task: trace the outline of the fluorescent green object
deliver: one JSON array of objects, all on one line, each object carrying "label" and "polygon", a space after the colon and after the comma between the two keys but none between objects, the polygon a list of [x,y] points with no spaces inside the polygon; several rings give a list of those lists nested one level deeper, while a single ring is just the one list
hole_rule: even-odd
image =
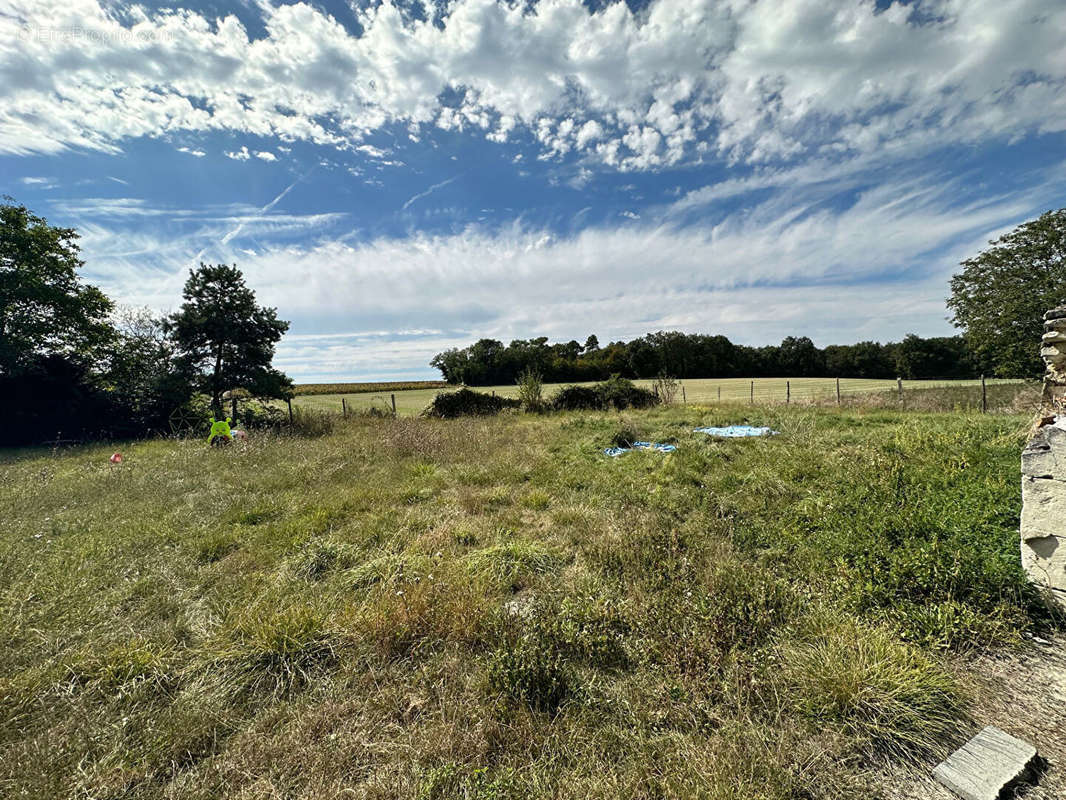
[{"label": "fluorescent green object", "polygon": [[211,427],[210,433],[207,441],[210,445],[216,437],[220,436],[228,441],[232,439],[232,435],[230,425],[230,418],[228,417],[223,421],[215,421],[214,417],[210,417]]}]

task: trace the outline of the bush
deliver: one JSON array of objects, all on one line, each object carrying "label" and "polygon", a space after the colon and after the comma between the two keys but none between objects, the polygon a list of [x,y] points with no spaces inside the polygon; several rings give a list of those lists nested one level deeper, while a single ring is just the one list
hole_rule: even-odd
[{"label": "bush", "polygon": [[422,416],[435,417],[447,419],[465,416],[483,416],[494,415],[507,408],[519,408],[523,404],[520,400],[483,393],[464,388],[455,392],[439,392],[430,405],[422,412]]},{"label": "bush", "polygon": [[641,409],[659,404],[662,400],[655,393],[637,386],[631,381],[616,375],[591,387],[581,386],[569,386],[559,390],[550,403],[553,410],[607,410],[611,409],[622,410],[629,408]]},{"label": "bush", "polygon": [[614,375],[609,379],[598,384],[596,388],[602,396],[605,407],[620,410],[631,408],[639,409],[646,408],[659,404],[661,400],[654,392],[638,387],[630,380]]},{"label": "bush", "polygon": [[543,380],[540,373],[531,369],[527,369],[520,374],[517,381],[519,398],[523,408],[529,413],[538,413],[545,410],[546,405],[542,397]]},{"label": "bush", "polygon": [[552,399],[551,406],[554,410],[603,410],[603,400],[596,388],[584,386],[568,386],[559,390]]},{"label": "bush", "polygon": [[253,400],[239,401],[237,419],[233,420],[233,427],[238,427],[247,430],[264,430],[269,429],[280,430],[287,419],[287,413],[280,408]]},{"label": "bush", "polygon": [[674,404],[680,389],[680,382],[675,378],[665,375],[661,375],[654,380],[653,388],[654,392],[660,399],[663,404],[670,405]]}]

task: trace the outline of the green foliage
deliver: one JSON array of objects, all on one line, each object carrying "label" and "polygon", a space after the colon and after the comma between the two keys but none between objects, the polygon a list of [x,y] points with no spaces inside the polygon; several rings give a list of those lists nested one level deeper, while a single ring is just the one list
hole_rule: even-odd
[{"label": "green foliage", "polygon": [[123,421],[118,433],[122,435],[166,434],[172,432],[171,418],[188,419],[192,414],[174,414],[175,410],[190,406],[194,401],[192,376],[181,369],[175,361],[175,348],[164,334],[164,321],[148,309],[121,308],[115,317],[116,333],[106,352],[106,367],[102,379],[116,406],[116,415]]},{"label": "green foliage", "polygon": [[288,328],[288,323],[277,318],[276,310],[256,305],[254,291],[247,287],[240,271],[235,266],[202,264],[191,272],[183,290],[184,304],[168,320],[167,329],[180,353],[180,363],[199,377],[200,388],[212,398],[212,407],[221,414],[223,392],[239,388],[259,397],[284,397],[291,389],[291,380],[271,367],[275,346]]},{"label": "green foliage", "polygon": [[557,645],[557,638],[548,626],[533,624],[526,629],[511,635],[506,643],[491,654],[488,669],[488,681],[490,689],[503,695],[512,701],[538,711],[556,712],[562,703],[571,696],[577,685],[577,680],[564,652]]},{"label": "green foliage", "polygon": [[497,414],[506,408],[518,408],[522,405],[519,400],[477,392],[465,388],[455,392],[439,392],[430,405],[423,413],[423,416],[435,417],[447,419],[465,416],[485,416]]},{"label": "green foliage", "polygon": [[83,264],[77,242],[78,234],[72,229],[56,227],[9,199],[0,206],[0,376],[16,374],[43,356],[62,356],[80,363],[92,363],[101,347],[111,339],[113,330],[107,318],[113,304],[98,288],[83,283],[78,274]]},{"label": "green foliage", "polygon": [[1048,212],[1022,225],[991,243],[988,249],[962,263],[963,269],[952,278],[948,307],[953,311],[955,324],[964,330],[967,342],[981,365],[1002,377],[1039,377],[1045,369],[1039,355],[1039,343],[1043,330],[1043,313],[1066,302],[1066,208]]},{"label": "green foliage", "polygon": [[534,369],[528,368],[519,375],[517,381],[519,399],[524,410],[531,413],[538,413],[545,410],[546,405],[543,398],[543,382],[542,375]]},{"label": "green foliage", "polygon": [[649,408],[662,402],[657,393],[637,386],[631,381],[618,375],[614,375],[607,380],[590,387],[580,386],[571,386],[560,389],[552,399],[551,407],[556,410],[617,410]]},{"label": "green foliage", "polygon": [[599,410],[603,408],[603,398],[596,388],[588,386],[568,386],[559,389],[551,401],[552,408],[559,411],[568,410]]},{"label": "green foliage", "polygon": [[[788,336],[778,345],[755,347],[736,345],[723,336],[660,330],[627,342],[617,341],[600,348],[597,338],[591,335],[583,347],[576,340],[550,344],[546,336],[508,343],[484,338],[465,348],[453,348],[436,355],[429,364],[440,370],[447,383],[480,386],[514,384],[522,373],[532,370],[551,383],[605,380],[614,374],[629,378],[652,378],[666,374],[677,378],[804,377],[892,378],[898,376],[901,366],[911,378],[975,377],[974,364],[960,336],[925,339],[911,335],[905,343],[864,342],[849,346],[834,345],[820,350],[809,337]],[[897,359],[901,348],[907,351],[902,362]]]}]

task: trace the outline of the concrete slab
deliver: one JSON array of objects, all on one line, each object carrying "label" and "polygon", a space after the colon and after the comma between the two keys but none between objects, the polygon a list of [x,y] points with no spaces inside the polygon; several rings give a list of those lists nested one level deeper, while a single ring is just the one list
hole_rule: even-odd
[{"label": "concrete slab", "polygon": [[1037,754],[1035,747],[993,726],[987,726],[975,736],[935,768],[933,775],[937,781],[966,800],[998,800],[1004,788],[1025,776],[1035,761]]}]

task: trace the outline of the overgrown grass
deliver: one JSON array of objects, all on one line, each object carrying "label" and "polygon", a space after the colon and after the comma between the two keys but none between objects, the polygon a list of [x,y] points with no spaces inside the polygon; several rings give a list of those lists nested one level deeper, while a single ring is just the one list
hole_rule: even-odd
[{"label": "overgrown grass", "polygon": [[[875,409],[677,406],[618,413],[585,412],[450,420],[354,416],[306,437],[255,435],[239,446],[211,451],[200,441],[147,441],[123,445],[124,463],[108,464],[114,445],[6,454],[0,469],[0,797],[585,797],[838,798],[875,794],[868,762],[930,760],[939,743],[966,718],[967,700],[952,672],[952,652],[1012,646],[1023,632],[1054,625],[1017,564],[1018,454],[1029,420],[1023,415],[932,414]],[[770,425],[783,433],[768,439],[716,440],[692,432],[693,426],[744,422]],[[636,451],[608,460],[602,448],[636,437],[678,444],[674,454]]]}]

